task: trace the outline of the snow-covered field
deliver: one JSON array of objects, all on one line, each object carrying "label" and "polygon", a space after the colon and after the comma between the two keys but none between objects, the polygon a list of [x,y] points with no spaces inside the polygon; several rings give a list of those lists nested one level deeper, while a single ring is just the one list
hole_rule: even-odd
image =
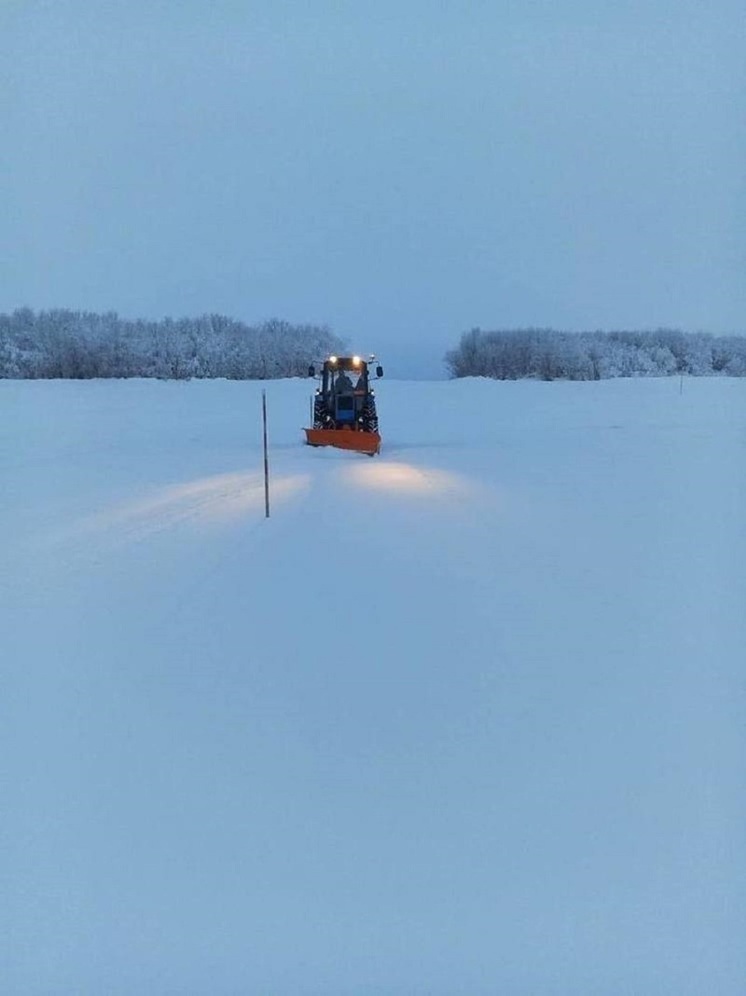
[{"label": "snow-covered field", "polygon": [[259,384],[218,382],[0,382],[1,705],[0,991],[4,994],[422,994],[741,996],[746,990],[746,696],[746,381],[669,379],[589,383],[382,382],[378,391],[384,450],[378,458],[301,446],[311,383],[268,383],[273,517],[264,520]]}]

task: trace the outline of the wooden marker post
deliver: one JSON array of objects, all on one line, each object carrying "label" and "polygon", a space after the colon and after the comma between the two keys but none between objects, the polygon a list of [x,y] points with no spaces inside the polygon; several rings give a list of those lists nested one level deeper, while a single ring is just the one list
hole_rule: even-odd
[{"label": "wooden marker post", "polygon": [[268,447],[267,434],[267,420],[266,391],[263,389],[262,396],[263,443],[264,469],[265,504],[265,517],[270,518],[269,481]]}]

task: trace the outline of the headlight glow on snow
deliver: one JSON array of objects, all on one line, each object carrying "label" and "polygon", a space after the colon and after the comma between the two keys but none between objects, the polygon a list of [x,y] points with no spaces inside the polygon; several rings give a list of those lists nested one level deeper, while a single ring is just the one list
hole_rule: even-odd
[{"label": "headlight glow on snow", "polygon": [[369,464],[356,464],[349,467],[348,473],[355,485],[368,489],[404,495],[430,495],[435,498],[449,497],[461,495],[470,488],[468,481],[456,474],[433,468],[423,469],[410,464],[382,460]]},{"label": "headlight glow on snow", "polygon": [[[117,505],[81,521],[73,531],[110,530],[113,536],[119,535],[120,545],[126,545],[136,539],[141,539],[169,528],[186,524],[198,529],[214,523],[226,522],[253,515],[264,506],[263,476],[244,472],[232,472],[166,486],[125,504]],[[274,502],[283,502],[303,492],[308,486],[308,475],[275,475],[272,484],[272,497]]]}]

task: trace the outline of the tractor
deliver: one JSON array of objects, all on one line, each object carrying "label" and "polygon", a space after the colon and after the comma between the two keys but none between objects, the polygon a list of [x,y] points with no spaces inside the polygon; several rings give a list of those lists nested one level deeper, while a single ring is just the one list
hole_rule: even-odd
[{"label": "tractor", "polygon": [[[313,446],[332,446],[364,453],[373,456],[380,451],[381,439],[378,430],[378,421],[374,392],[370,384],[369,362],[375,360],[373,355],[368,362],[359,356],[343,357],[331,356],[323,362],[320,374],[320,385],[317,389],[313,401],[313,427],[305,429],[307,444]],[[378,364],[375,370],[377,379],[383,376],[383,368]],[[310,377],[317,377],[316,369],[312,364],[308,372]]]}]

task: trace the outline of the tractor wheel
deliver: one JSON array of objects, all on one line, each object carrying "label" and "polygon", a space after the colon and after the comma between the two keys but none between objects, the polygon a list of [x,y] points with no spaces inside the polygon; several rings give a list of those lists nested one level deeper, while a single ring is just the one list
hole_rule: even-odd
[{"label": "tractor wheel", "polygon": [[361,413],[363,428],[367,432],[378,432],[378,421],[375,402],[370,396],[366,400]]},{"label": "tractor wheel", "polygon": [[319,429],[334,428],[333,421],[327,405],[322,397],[316,397],[314,403],[314,421],[313,428]]}]

